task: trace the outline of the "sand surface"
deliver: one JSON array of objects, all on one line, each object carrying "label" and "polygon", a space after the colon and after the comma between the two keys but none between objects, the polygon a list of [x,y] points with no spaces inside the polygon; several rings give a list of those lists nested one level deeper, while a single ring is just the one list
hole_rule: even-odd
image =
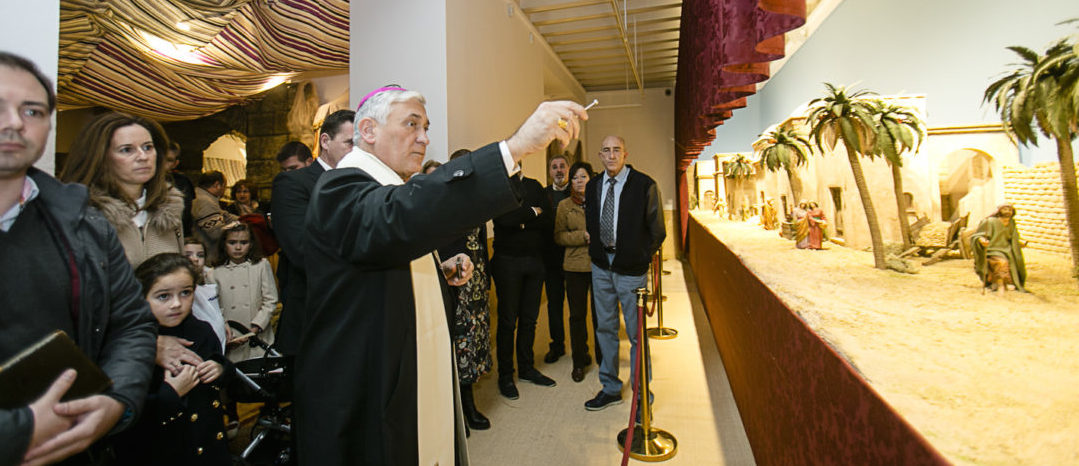
[{"label": "sand surface", "polygon": [[694,216],[713,231],[751,270],[860,372],[882,396],[935,446],[940,452],[956,464],[1079,464],[1079,287],[1067,274],[1070,262],[1067,257],[1026,249],[1029,294],[1011,292],[1002,297],[991,293],[983,295],[971,260],[948,260],[922,268],[917,275],[875,270],[871,253],[827,243],[824,251],[798,250],[788,241],[752,222],[724,221],[709,213],[695,212]]}]

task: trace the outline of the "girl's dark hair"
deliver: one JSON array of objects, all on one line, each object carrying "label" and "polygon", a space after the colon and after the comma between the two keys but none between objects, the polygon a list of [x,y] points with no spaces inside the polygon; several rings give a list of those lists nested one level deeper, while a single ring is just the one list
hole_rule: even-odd
[{"label": "girl's dark hair", "polygon": [[186,236],[183,241],[183,245],[198,245],[202,246],[205,252],[210,252],[206,250],[207,248],[204,242],[199,238],[195,236]]},{"label": "girl's dark hair", "polygon": [[[183,246],[192,245],[198,245],[202,247],[204,254],[204,256],[208,261],[209,257],[209,252],[205,243],[199,238],[195,236],[186,236],[183,241]],[[196,280],[196,285],[206,285],[206,278],[203,274],[203,270],[198,270],[198,274]]]},{"label": "girl's dark hair", "polygon": [[588,174],[590,179],[594,177],[595,173],[590,163],[582,161],[577,162],[573,163],[568,172],[568,177],[571,182],[573,177],[579,169],[585,169]]},{"label": "girl's dark hair", "polygon": [[262,249],[257,237],[249,225],[244,223],[240,223],[223,231],[219,242],[217,254],[214,266],[220,266],[226,264],[229,260],[226,248],[227,239],[229,234],[237,232],[247,232],[249,237],[250,247],[247,255],[245,259],[253,264],[257,263],[263,258]]},{"label": "girl's dark hair", "polygon": [[143,262],[135,269],[134,274],[142,288],[142,293],[144,296],[149,293],[153,285],[160,277],[171,274],[179,270],[187,271],[191,276],[193,286],[197,281],[200,273],[196,271],[194,266],[187,257],[177,253],[162,253],[151,257]]}]

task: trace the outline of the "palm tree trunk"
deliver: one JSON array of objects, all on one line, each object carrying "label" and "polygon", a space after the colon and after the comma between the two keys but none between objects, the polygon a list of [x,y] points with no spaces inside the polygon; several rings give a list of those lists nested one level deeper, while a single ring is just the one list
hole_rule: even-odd
[{"label": "palm tree trunk", "polygon": [[899,166],[895,164],[889,163],[892,172],[894,192],[896,198],[898,213],[898,219],[901,231],[903,250],[905,251],[912,247],[911,231],[907,214],[906,197],[903,190],[902,177]]},{"label": "palm tree trunk", "polygon": [[795,175],[791,169],[787,169],[788,180],[791,188],[792,196],[791,203],[796,206],[800,199],[802,188],[800,179]]},{"label": "palm tree trunk", "polygon": [[877,215],[875,211],[867,184],[857,155],[853,149],[844,143],[847,152],[848,158],[859,193],[866,216],[870,231],[875,268],[882,269],[886,269],[884,254],[883,243]]},{"label": "palm tree trunk", "polygon": [[1071,134],[1056,139],[1063,193],[1064,204],[1069,235],[1073,265],[1072,276],[1079,279],[1079,192],[1077,188],[1075,165],[1071,142]]}]

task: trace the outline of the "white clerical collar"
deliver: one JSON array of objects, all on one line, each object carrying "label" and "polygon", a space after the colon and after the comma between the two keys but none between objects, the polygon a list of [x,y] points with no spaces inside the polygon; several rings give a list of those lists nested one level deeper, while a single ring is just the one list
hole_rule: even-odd
[{"label": "white clerical collar", "polygon": [[358,147],[353,147],[352,151],[345,155],[337,164],[336,169],[345,168],[358,168],[366,172],[382,185],[399,185],[404,184],[404,180],[401,179],[399,175],[374,155],[363,150]]}]

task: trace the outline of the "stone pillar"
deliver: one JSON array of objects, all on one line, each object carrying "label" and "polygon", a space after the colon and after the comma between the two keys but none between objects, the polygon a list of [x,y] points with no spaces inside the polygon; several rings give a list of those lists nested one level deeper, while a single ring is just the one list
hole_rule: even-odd
[{"label": "stone pillar", "polygon": [[285,84],[268,91],[261,100],[244,107],[244,120],[247,156],[247,179],[253,181],[258,188],[260,199],[268,199],[272,186],[272,181],[280,169],[275,157],[281,146],[290,141],[303,139],[303,135],[289,133],[288,118],[297,89],[296,84]]},{"label": "stone pillar", "polygon": [[[51,80],[55,91],[58,73],[59,27],[59,0],[43,0],[31,2],[16,0],[0,0],[0,11],[7,13],[0,16],[0,40],[4,50],[24,57],[35,63],[45,76]],[[35,166],[49,173],[53,173],[55,168],[55,131],[50,135],[42,157]],[[55,112],[51,124],[56,129]]]}]

